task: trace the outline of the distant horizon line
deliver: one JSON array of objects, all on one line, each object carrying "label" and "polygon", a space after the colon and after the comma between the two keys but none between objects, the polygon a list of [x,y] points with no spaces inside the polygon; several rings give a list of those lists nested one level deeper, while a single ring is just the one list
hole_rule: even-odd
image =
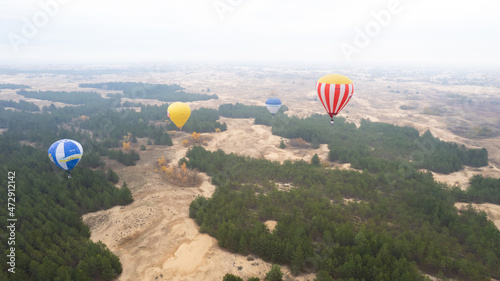
[{"label": "distant horizon line", "polygon": [[235,67],[239,66],[244,67],[281,67],[285,66],[302,67],[322,69],[328,69],[351,70],[360,68],[365,69],[382,69],[432,71],[445,71],[476,72],[480,71],[495,72],[500,71],[500,66],[486,66],[482,65],[473,66],[451,65],[446,64],[436,65],[403,63],[399,64],[391,63],[351,63],[347,64],[343,63],[338,64],[326,62],[304,62],[282,61],[220,61],[222,62],[210,61],[176,60],[171,61],[151,62],[147,61],[141,62],[93,62],[89,63],[77,62],[53,62],[11,63],[0,63],[0,70],[15,70],[19,71],[42,70],[62,71],[66,70],[132,70],[138,68],[152,68],[148,71],[155,71],[154,68],[158,68],[162,66],[194,66],[219,67],[228,66]]}]

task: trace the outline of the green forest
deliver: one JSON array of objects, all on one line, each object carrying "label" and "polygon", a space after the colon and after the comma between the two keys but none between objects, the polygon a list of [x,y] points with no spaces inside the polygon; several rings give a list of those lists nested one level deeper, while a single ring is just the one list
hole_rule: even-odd
[{"label": "green forest", "polygon": [[[37,144],[41,147],[49,147],[56,139],[68,138],[91,143],[91,150],[86,150],[85,159],[92,163],[93,168],[102,166],[100,156],[108,156],[126,165],[134,165],[140,158],[139,154],[133,150],[126,152],[116,149],[121,148],[124,137],[130,134],[132,143],[137,142],[137,138],[148,138],[148,143],[154,145],[172,145],[172,139],[166,130],[179,130],[168,120],[167,113],[168,104],[151,106],[147,105],[140,105],[139,111],[121,107],[121,99],[115,97],[99,99],[77,106],[58,108],[54,106],[41,108],[42,113],[32,114],[30,106],[20,103],[23,107],[18,106],[22,111],[13,111],[0,108],[0,128],[8,129],[9,134],[20,140],[26,140]],[[190,118],[183,128],[183,132],[215,132],[217,127],[222,131],[228,130],[226,124],[218,122],[219,116],[216,110],[202,108],[192,111]]]},{"label": "green forest", "polygon": [[[384,172],[375,173],[325,169],[302,161],[281,163],[229,154],[222,151],[210,152],[196,145],[187,152],[187,159],[181,159],[187,166],[208,173],[217,187],[212,198],[198,197],[191,203],[189,214],[201,226],[200,231],[216,237],[220,246],[232,252],[243,254],[253,254],[273,263],[289,265],[294,275],[303,272],[318,272],[318,276],[329,276],[318,280],[387,280],[424,280],[421,271],[440,277],[455,278],[461,280],[487,280],[500,277],[500,232],[484,213],[471,208],[458,213],[454,205],[455,199],[446,185],[435,182],[431,174],[414,170],[395,185],[387,179]],[[275,220],[279,223],[271,234],[263,223],[267,220]],[[288,191],[277,189],[277,182],[290,184],[292,188]]]},{"label": "green forest", "polygon": [[78,86],[82,88],[91,88],[122,91],[125,97],[133,99],[156,99],[162,101],[170,102],[177,101],[184,102],[200,100],[218,99],[217,95],[201,94],[190,93],[184,92],[184,88],[176,84],[166,85],[168,84],[153,84],[129,82],[107,82],[105,83],[83,83]]},{"label": "green forest", "polygon": [[[6,262],[1,265],[0,280],[112,280],[122,272],[121,264],[118,258],[108,250],[104,244],[90,241],[90,229],[82,223],[82,214],[108,208],[117,205],[125,205],[133,202],[130,190],[125,186],[120,189],[116,188],[108,179],[112,172],[92,171],[85,160],[81,162],[70,180],[65,173],[59,170],[48,160],[47,152],[30,146],[21,146],[16,138],[5,132],[0,138],[0,172],[6,179],[9,172],[14,172],[15,192],[15,208],[12,210],[17,220],[16,225],[15,244],[10,246],[5,243],[0,243],[0,250],[4,256],[10,254],[9,247],[15,247],[15,274],[10,274],[7,270],[9,266]],[[0,219],[3,225],[7,220],[6,208],[1,212]],[[2,195],[0,201],[3,206],[7,206],[7,197]],[[1,240],[6,242],[9,233],[2,231]]]},{"label": "green forest", "polygon": [[0,89],[26,89],[31,88],[30,86],[21,84],[4,83],[0,83]]}]

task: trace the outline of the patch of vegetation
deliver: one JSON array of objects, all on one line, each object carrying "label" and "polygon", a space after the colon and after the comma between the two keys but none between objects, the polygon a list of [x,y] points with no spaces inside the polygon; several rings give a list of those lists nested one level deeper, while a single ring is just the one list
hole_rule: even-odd
[{"label": "patch of vegetation", "polygon": [[422,114],[438,116],[442,116],[445,111],[442,109],[434,107],[424,107]]},{"label": "patch of vegetation", "polygon": [[493,132],[491,128],[484,126],[475,126],[465,135],[469,138],[486,138],[491,137],[493,136]]},{"label": "patch of vegetation", "polygon": [[[375,280],[388,278],[395,280],[425,280],[420,272],[466,280],[487,280],[500,277],[500,232],[484,213],[469,208],[457,214],[452,195],[445,186],[434,181],[431,174],[415,171],[395,183],[385,177],[385,172],[373,173],[325,169],[302,161],[281,163],[228,154],[222,151],[210,152],[197,145],[187,152],[187,166],[208,173],[217,187],[212,198],[198,197],[191,203],[189,214],[201,226],[200,231],[214,236],[222,247],[232,252],[256,255],[269,262],[289,265],[294,275],[303,271],[317,272],[335,279]],[[288,191],[279,191],[273,182],[291,182],[295,188]],[[279,221],[274,231],[270,233],[263,222],[269,220]],[[355,198],[358,202],[344,203],[344,198]]]},{"label": "patch of vegetation", "polygon": [[485,203],[500,204],[500,179],[494,178],[483,177],[482,175],[475,175],[469,180],[470,186],[466,191],[462,190],[457,186],[453,188],[453,193],[457,201],[461,202],[474,203]]},{"label": "patch of vegetation", "polygon": [[4,84],[0,84],[0,89],[27,89],[31,88],[30,86],[21,84],[3,83]]},{"label": "patch of vegetation", "polygon": [[401,104],[400,109],[405,110],[412,110],[417,108],[416,106],[408,105],[402,105]]},{"label": "patch of vegetation", "polygon": [[285,115],[282,114],[288,110],[288,108],[286,105],[282,105],[279,111],[273,116],[268,110],[265,106],[250,106],[239,103],[233,104],[224,104],[219,107],[219,112],[220,116],[232,118],[255,118],[254,123],[260,125],[264,125],[271,126],[277,121],[274,121],[281,118]]},{"label": "patch of vegetation", "polygon": [[31,91],[21,90],[16,93],[27,98],[31,98],[43,100],[48,100],[54,102],[59,102],[63,103],[76,105],[89,104],[99,102],[103,99],[99,93],[93,92],[77,92],[47,91]]},{"label": "patch of vegetation", "polygon": [[184,92],[184,88],[176,84],[166,85],[168,84],[153,84],[129,82],[108,82],[104,83],[83,83],[79,85],[82,88],[91,88],[111,90],[122,90],[124,97],[135,99],[155,99],[168,102],[179,101],[184,102],[200,100],[218,99],[218,95],[200,94],[190,93]]},{"label": "patch of vegetation", "polygon": [[11,100],[8,101],[4,100],[0,100],[0,106],[6,108],[4,107],[9,107],[21,110],[23,111],[36,112],[40,111],[40,108],[36,105],[34,103],[23,101],[25,100],[20,100],[19,102],[15,102]]}]

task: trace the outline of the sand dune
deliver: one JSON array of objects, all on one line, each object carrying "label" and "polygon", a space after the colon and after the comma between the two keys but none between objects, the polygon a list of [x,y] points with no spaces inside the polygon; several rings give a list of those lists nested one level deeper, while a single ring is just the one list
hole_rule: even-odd
[{"label": "sand dune", "polygon": [[[208,176],[202,173],[203,183],[198,187],[179,187],[167,182],[163,174],[154,172],[158,158],[162,156],[174,163],[184,156],[187,149],[179,143],[188,134],[176,132],[173,147],[159,146],[148,146],[146,151],[141,151],[141,159],[136,166],[126,167],[114,161],[107,161],[107,166],[112,167],[120,177],[121,182],[126,181],[133,194],[135,201],[130,205],[97,212],[84,215],[83,220],[91,229],[91,240],[104,242],[121,260],[124,270],[118,280],[221,280],[226,273],[233,273],[246,279],[255,276],[262,279],[271,268],[271,264],[254,257],[248,257],[230,253],[218,247],[216,240],[208,235],[199,233],[197,224],[188,217],[189,204],[198,195],[211,196],[215,189]],[[210,141],[209,146],[214,147],[219,138],[232,138],[220,132]],[[292,278],[294,280],[314,280],[314,273]],[[250,125],[256,131],[263,130],[260,136],[270,138],[260,126]],[[249,120],[237,120],[229,126],[235,126],[240,122],[249,122]],[[282,271],[291,279],[290,271],[285,267]],[[146,140],[139,140],[138,146]],[[264,149],[272,150],[272,146]]]}]

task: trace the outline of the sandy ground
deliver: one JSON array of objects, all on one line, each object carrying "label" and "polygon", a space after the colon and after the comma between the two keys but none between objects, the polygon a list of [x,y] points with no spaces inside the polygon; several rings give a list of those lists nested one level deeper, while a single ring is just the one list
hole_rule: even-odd
[{"label": "sandy ground", "polygon": [[[198,195],[210,196],[215,189],[205,174],[203,184],[198,187],[178,187],[167,182],[161,174],[153,172],[157,165],[156,160],[162,156],[175,163],[184,156],[187,149],[179,144],[185,134],[176,134],[173,147],[159,146],[147,146],[147,151],[140,151],[141,159],[136,166],[126,167],[114,161],[106,161],[108,167],[112,167],[120,177],[119,187],[126,181],[134,196],[134,204],[85,215],[83,221],[91,227],[91,240],[104,242],[121,260],[124,270],[118,280],[221,280],[224,273],[233,273],[246,279],[252,276],[263,278],[272,265],[259,259],[249,261],[246,257],[229,253],[219,248],[215,239],[205,234],[200,234],[194,221],[188,218],[189,203]],[[416,128],[421,133],[429,129],[434,136],[446,141],[451,141],[471,147],[484,147],[489,151],[490,165],[480,168],[470,168],[448,175],[433,173],[436,180],[467,189],[469,177],[478,174],[500,178],[500,158],[499,109],[485,106],[482,101],[500,97],[499,88],[476,86],[451,86],[413,80],[394,81],[385,77],[372,78],[368,75],[345,71],[355,82],[356,91],[353,98],[340,115],[359,125],[362,118]],[[315,98],[314,85],[317,78],[331,71],[283,68],[279,69],[243,67],[202,67],[163,71],[161,67],[150,73],[111,74],[96,76],[76,76],[47,74],[35,75],[26,74],[0,75],[2,83],[28,84],[35,90],[95,91],[104,96],[115,91],[78,88],[79,83],[116,81],[179,84],[189,92],[201,93],[201,89],[209,88],[219,96],[218,100],[201,101],[189,103],[192,109],[203,107],[216,108],[221,104],[238,102],[255,105],[264,105],[265,100],[271,96],[279,97],[290,109],[288,114],[304,117],[314,113],[324,113],[322,106]],[[222,150],[258,158],[262,157],[273,161],[300,160],[309,161],[316,152],[322,160],[327,158],[328,150],[326,144],[317,149],[278,148],[281,137],[272,135],[269,127],[254,124],[252,119],[220,119],[228,124],[228,131],[213,135],[206,148],[210,150]],[[475,125],[491,127],[496,134],[486,138],[473,139],[465,137],[461,130]],[[492,204],[483,204],[474,206],[484,210],[499,229],[500,207]],[[0,99],[17,101],[22,98],[16,90],[0,90]],[[422,114],[424,107],[436,107],[444,110],[442,116],[426,115]],[[458,105],[452,95],[464,95],[474,102]],[[289,280],[314,280],[313,274],[292,278],[287,272]],[[33,99],[27,100],[41,106],[49,106],[52,102]],[[350,164],[331,164],[335,168],[350,169]],[[158,101],[142,99],[143,104],[162,104]],[[269,221],[265,224],[271,229],[275,226],[275,222]],[[408,110],[400,109],[401,105],[410,106]],[[56,102],[55,106],[66,106]]]},{"label": "sandy ground", "polygon": [[317,149],[307,149],[295,148],[288,146],[284,150],[278,147],[282,139],[288,143],[288,139],[282,138],[271,133],[271,127],[260,125],[253,125],[254,119],[232,119],[222,117],[220,122],[226,122],[228,129],[229,130],[215,134],[211,134],[213,138],[205,149],[214,151],[221,149],[227,153],[235,153],[241,155],[249,156],[255,158],[265,158],[272,161],[278,161],[282,162],[286,160],[296,161],[301,160],[309,162],[316,152],[321,160],[326,160],[328,156],[328,149],[327,145],[322,145]]},{"label": "sandy ground", "polygon": [[[141,160],[134,167],[126,167],[112,160],[107,160],[107,166],[112,167],[120,177],[119,187],[124,180],[132,191],[135,201],[130,205],[84,215],[83,222],[91,227],[91,240],[104,242],[121,260],[124,270],[118,280],[221,280],[226,273],[238,275],[245,279],[254,276],[263,279],[273,265],[258,258],[233,254],[219,248],[215,239],[206,234],[199,233],[197,224],[188,217],[189,204],[197,195],[211,196],[215,189],[207,175],[201,174],[204,182],[198,187],[179,187],[167,182],[164,175],[153,171],[157,166],[157,159],[162,156],[174,163],[184,156],[187,149],[179,143],[187,134],[177,133],[173,147],[161,146],[147,146],[147,151],[141,151]],[[288,269],[283,266],[283,271],[290,280],[314,280],[314,274],[307,274],[297,277],[291,277]],[[277,223],[269,220],[266,224],[272,230]],[[224,133],[220,133],[208,145],[212,145],[220,137],[224,137]],[[140,146],[146,140],[140,140],[135,146]]]}]

